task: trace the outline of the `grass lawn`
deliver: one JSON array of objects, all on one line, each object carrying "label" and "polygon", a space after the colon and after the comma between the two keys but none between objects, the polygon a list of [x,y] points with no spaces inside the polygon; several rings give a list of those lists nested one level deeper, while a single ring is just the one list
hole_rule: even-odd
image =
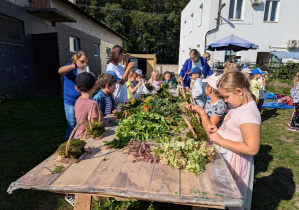
[{"label": "grass lawn", "polygon": [[[64,135],[66,127],[66,122],[63,107],[63,102],[62,98],[45,97],[32,97],[28,98],[18,99],[0,103],[0,175],[0,209],[72,209],[69,204],[64,201],[64,195],[40,191],[26,190],[16,190],[10,196],[6,191],[10,183],[16,180],[33,168],[53,153],[57,149],[58,145],[64,141]],[[252,209],[299,209],[299,133],[293,132],[287,130],[287,123],[290,119],[293,110],[287,110],[265,109],[262,113],[264,120],[262,126],[262,139],[260,152],[255,158],[255,179],[252,206]],[[142,202],[135,202],[131,204],[131,209],[191,209],[191,207],[158,203]],[[109,203],[105,204],[106,208],[100,208],[96,205],[93,209],[117,209],[124,206],[128,203],[110,201]]]}]

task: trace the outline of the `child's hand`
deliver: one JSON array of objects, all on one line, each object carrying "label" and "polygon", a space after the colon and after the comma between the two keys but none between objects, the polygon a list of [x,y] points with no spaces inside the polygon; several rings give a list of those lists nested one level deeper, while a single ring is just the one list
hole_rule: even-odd
[{"label": "child's hand", "polygon": [[216,133],[218,129],[217,126],[210,124],[212,125],[208,125],[207,127],[207,131],[210,133]]},{"label": "child's hand", "polygon": [[201,106],[197,105],[196,105],[192,107],[192,111],[194,111],[200,113],[201,111],[205,111],[204,110]]},{"label": "child's hand", "polygon": [[135,62],[131,62],[129,63],[127,68],[130,69],[134,66],[135,66]]},{"label": "child's hand", "polygon": [[117,109],[116,109],[112,111],[112,114],[115,114],[117,111]]},{"label": "child's hand", "polygon": [[192,110],[193,109],[193,105],[191,104],[187,104],[186,107],[188,110]]},{"label": "child's hand", "polygon": [[221,135],[217,133],[213,133],[209,135],[209,140],[212,142],[214,142],[220,145],[222,144],[220,143],[223,139]]},{"label": "child's hand", "polygon": [[128,61],[130,56],[129,52],[128,54],[127,52],[124,56],[124,61]]}]

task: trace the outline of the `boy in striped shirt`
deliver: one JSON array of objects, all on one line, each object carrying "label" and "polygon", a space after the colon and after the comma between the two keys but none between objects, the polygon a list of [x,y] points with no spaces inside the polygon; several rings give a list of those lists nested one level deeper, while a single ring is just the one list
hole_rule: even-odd
[{"label": "boy in striped shirt", "polygon": [[98,102],[99,104],[100,109],[104,115],[104,116],[108,114],[114,113],[116,112],[116,108],[115,101],[113,97],[114,90],[115,92],[117,79],[119,80],[116,75],[115,72],[109,71],[98,76],[98,81],[100,89],[100,90],[93,98],[93,100]]}]

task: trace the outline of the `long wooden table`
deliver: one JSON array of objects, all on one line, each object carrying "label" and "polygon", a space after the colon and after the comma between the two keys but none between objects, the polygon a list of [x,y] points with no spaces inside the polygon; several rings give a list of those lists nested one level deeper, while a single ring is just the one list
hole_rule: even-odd
[{"label": "long wooden table", "polygon": [[[68,164],[54,161],[57,157],[57,153],[55,153],[10,185],[7,191],[10,193],[17,189],[28,189],[48,191],[59,193],[76,193],[75,205],[75,209],[89,209],[90,205],[91,195],[110,197],[117,197],[141,200],[163,202],[205,207],[210,207],[223,209],[226,207],[238,207],[242,205],[242,197],[231,175],[223,158],[217,153],[216,160],[205,167],[205,172],[200,175],[196,175],[193,173],[186,173],[183,169],[179,170],[170,166],[159,163],[154,164],[143,162],[134,162],[135,158],[131,155],[123,153],[123,150],[105,149],[103,141],[110,141],[114,139],[115,130],[115,126],[108,123],[112,118],[111,116],[105,118],[106,132],[101,140],[87,139],[86,151],[88,151],[78,163],[72,164]],[[52,173],[56,166],[64,166],[65,168],[61,173]]]}]

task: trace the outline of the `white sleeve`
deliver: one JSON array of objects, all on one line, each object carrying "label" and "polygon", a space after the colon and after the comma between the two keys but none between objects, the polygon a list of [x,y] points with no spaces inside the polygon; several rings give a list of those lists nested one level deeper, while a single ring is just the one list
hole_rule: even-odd
[{"label": "white sleeve", "polygon": [[201,80],[197,79],[194,84],[193,89],[195,89],[195,91],[193,93],[193,98],[195,98],[201,96],[203,93],[202,87],[202,83]]}]

